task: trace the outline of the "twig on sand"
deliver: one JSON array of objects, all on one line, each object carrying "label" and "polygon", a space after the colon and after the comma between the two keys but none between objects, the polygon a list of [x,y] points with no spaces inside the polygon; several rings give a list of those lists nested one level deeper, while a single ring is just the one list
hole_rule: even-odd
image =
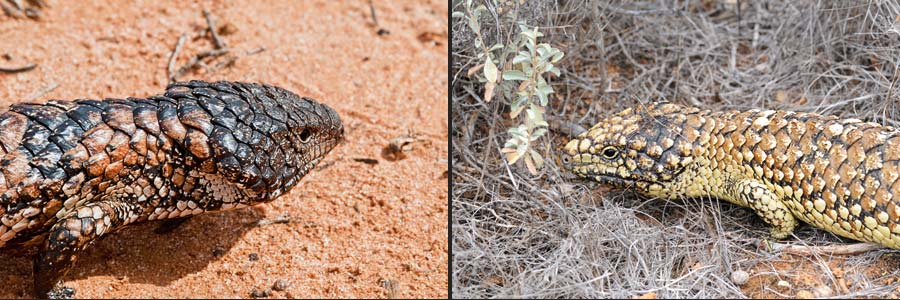
[{"label": "twig on sand", "polygon": [[370,10],[373,21],[377,28],[381,26],[379,25],[376,17],[375,10],[373,2],[373,0],[369,0],[369,2]]},{"label": "twig on sand", "polygon": [[6,15],[15,18],[21,18],[23,14],[17,9],[8,4],[3,1],[0,1],[0,6]]},{"label": "twig on sand", "polygon": [[265,219],[260,219],[257,223],[258,226],[264,226],[274,224],[287,224],[292,222],[293,221],[293,217],[289,215],[283,215],[272,219],[264,218]]},{"label": "twig on sand", "polygon": [[187,33],[182,34],[177,43],[169,59],[168,69],[168,73],[170,81],[175,82],[188,71],[196,67],[201,67],[206,69],[210,73],[216,72],[221,69],[232,66],[239,58],[259,53],[267,49],[262,47],[246,51],[244,55],[231,55],[211,66],[206,65],[212,61],[204,62],[203,59],[209,57],[219,57],[232,51],[221,38],[216,28],[216,24],[212,15],[208,10],[202,10],[207,23],[206,31],[210,32],[214,45],[214,49],[205,51],[195,55],[185,64],[176,71],[175,68],[175,62],[182,46],[187,37]]},{"label": "twig on sand", "polygon": [[8,2],[10,2],[15,5],[16,9],[20,10],[24,10],[25,9],[24,2],[23,4],[21,0],[12,0]]},{"label": "twig on sand", "polygon": [[43,89],[37,92],[32,96],[27,99],[27,102],[30,102],[40,98],[58,87],[58,83],[54,82],[52,82],[52,83]]},{"label": "twig on sand", "polygon": [[14,18],[18,18],[27,17],[33,19],[40,19],[40,12],[34,7],[41,8],[47,5],[41,0],[29,0],[28,3],[33,7],[26,7],[24,3],[20,0],[9,0],[5,1],[0,1],[0,7],[7,16]]},{"label": "twig on sand", "polygon": [[5,67],[0,67],[0,72],[9,73],[15,73],[29,71],[37,67],[39,65],[35,64],[31,64],[20,67],[13,67],[9,68]]},{"label": "twig on sand", "polygon": [[169,58],[167,70],[167,74],[171,80],[173,78],[173,74],[175,71],[175,63],[182,47],[187,37],[187,33],[183,33],[179,38],[174,49],[173,50]]},{"label": "twig on sand", "polygon": [[390,33],[391,32],[381,27],[378,22],[376,16],[373,0],[369,0],[370,11],[375,27],[379,29],[375,32],[380,36],[385,35]]},{"label": "twig on sand", "polygon": [[215,26],[215,22],[212,17],[211,13],[207,10],[203,10],[203,13],[208,25],[208,29],[215,43],[216,49],[223,49],[227,47],[224,41],[220,37]]},{"label": "twig on sand", "polygon": [[202,59],[208,57],[214,57],[222,55],[229,52],[229,49],[213,49],[198,54],[193,57],[175,73],[170,76],[170,80],[174,82],[178,80],[184,73],[193,68],[197,66],[205,66],[205,63],[202,62]]},{"label": "twig on sand", "polygon": [[233,66],[236,61],[240,58],[257,54],[262,52],[267,49],[264,47],[260,47],[246,51],[243,55],[233,55],[229,56],[224,60],[217,63],[207,70],[211,73],[216,72],[224,68]]},{"label": "twig on sand", "polygon": [[248,56],[257,54],[266,50],[266,48],[264,47],[260,47],[258,48],[252,49],[245,52],[245,56]]},{"label": "twig on sand", "polygon": [[234,55],[230,55],[232,56],[229,56],[223,60],[217,63],[208,69],[208,72],[213,73],[217,72],[218,71],[223,68],[233,66],[239,57],[240,56]]}]

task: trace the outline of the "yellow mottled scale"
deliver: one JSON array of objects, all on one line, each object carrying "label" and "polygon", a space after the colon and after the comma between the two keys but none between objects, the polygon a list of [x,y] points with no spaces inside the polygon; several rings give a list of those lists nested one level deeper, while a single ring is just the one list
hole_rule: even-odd
[{"label": "yellow mottled scale", "polygon": [[733,111],[716,112],[666,103],[655,103],[650,105],[627,109],[603,120],[568,143],[560,156],[563,167],[579,176],[620,187],[629,187],[645,195],[671,199],[695,197],[713,197],[751,208],[772,227],[771,234],[777,238],[787,237],[801,221],[845,237],[900,249],[900,131],[888,126],[810,113],[765,110]]}]

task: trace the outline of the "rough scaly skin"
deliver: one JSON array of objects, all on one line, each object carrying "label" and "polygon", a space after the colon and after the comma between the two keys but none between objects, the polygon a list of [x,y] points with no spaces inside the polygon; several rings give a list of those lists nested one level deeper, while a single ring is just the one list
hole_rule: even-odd
[{"label": "rough scaly skin", "polygon": [[561,156],[563,167],[581,177],[620,187],[629,187],[647,196],[671,199],[697,197],[714,197],[753,209],[764,221],[773,226],[771,232],[774,238],[786,238],[797,225],[799,220],[844,237],[900,249],[900,152],[900,131],[878,124],[809,113],[762,110],[716,112],[671,104],[654,104],[628,109],[601,121],[589,130],[567,143]]},{"label": "rough scaly skin", "polygon": [[329,107],[274,86],[234,82],[213,82],[193,81],[171,84],[163,95],[140,98],[63,101],[53,100],[43,104],[17,103],[0,114],[0,248],[17,250],[38,246],[34,261],[35,291],[38,297],[66,297],[74,292],[62,286],[62,280],[80,252],[98,238],[137,222],[167,219],[173,223],[199,213],[244,207],[270,201],[289,190],[342,139],[343,129],[338,115]]}]

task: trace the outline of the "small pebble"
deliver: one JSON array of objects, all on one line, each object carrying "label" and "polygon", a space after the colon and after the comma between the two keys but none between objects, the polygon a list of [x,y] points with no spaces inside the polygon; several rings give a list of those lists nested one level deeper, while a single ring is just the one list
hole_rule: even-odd
[{"label": "small pebble", "polygon": [[25,15],[30,18],[33,19],[39,19],[41,15],[40,14],[38,11],[32,8],[26,8],[25,11]]},{"label": "small pebble", "polygon": [[815,296],[816,297],[820,298],[831,297],[833,294],[833,290],[828,286],[827,286],[821,285],[823,286],[818,286],[814,288],[813,292]]},{"label": "small pebble", "polygon": [[282,291],[286,290],[289,286],[290,284],[285,280],[280,279],[276,280],[272,287],[273,290],[278,291]]},{"label": "small pebble", "polygon": [[779,280],[776,284],[776,286],[783,288],[791,288],[791,284],[788,282],[784,280]]},{"label": "small pebble", "polygon": [[259,255],[256,253],[253,253],[249,254],[249,260],[252,261],[258,261],[259,259]]},{"label": "small pebble", "polygon": [[256,298],[264,298],[268,297],[271,292],[269,289],[267,289],[260,291],[259,289],[253,288],[253,289],[250,294],[251,297]]},{"label": "small pebble", "polygon": [[749,281],[750,276],[748,272],[741,270],[736,270],[738,271],[734,271],[731,275],[731,279],[733,283],[739,286],[741,286],[745,284]]},{"label": "small pebble", "polygon": [[213,257],[218,257],[223,256],[226,252],[225,250],[216,248],[218,249],[214,249],[212,253]]}]

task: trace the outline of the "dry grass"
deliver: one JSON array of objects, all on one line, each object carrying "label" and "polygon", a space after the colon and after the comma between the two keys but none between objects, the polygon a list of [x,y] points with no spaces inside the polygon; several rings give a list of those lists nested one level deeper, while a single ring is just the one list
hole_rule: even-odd
[{"label": "dry grass", "polygon": [[[458,298],[493,297],[629,297],[654,292],[660,298],[691,298],[789,296],[820,286],[832,287],[835,297],[896,297],[900,273],[895,264],[885,263],[897,252],[886,249],[848,257],[798,257],[763,251],[758,246],[768,235],[768,227],[748,210],[712,199],[669,201],[638,198],[631,193],[607,191],[594,184],[571,179],[550,161],[540,176],[531,176],[523,168],[506,166],[498,152],[506,138],[508,104],[502,98],[485,104],[479,97],[481,87],[464,76],[473,64],[466,26],[455,21],[453,32],[452,114],[453,119],[452,260],[453,295]],[[736,1],[561,1],[526,1],[519,18],[542,27],[550,42],[566,51],[562,76],[553,80],[558,93],[547,112],[556,119],[588,127],[600,116],[641,102],[664,100],[710,108],[763,108],[813,111],[897,125],[900,99],[897,81],[900,55],[900,3],[893,1],[741,1],[740,14]],[[826,232],[805,227],[784,243],[815,244],[846,242]],[[488,5],[496,22],[483,22],[490,33],[487,44],[508,39],[514,27],[499,23],[495,6]],[[549,158],[568,136],[554,131],[539,149]],[[750,270],[751,283],[740,288],[730,280],[732,271]],[[777,279],[791,282],[790,288],[775,287]]]}]

